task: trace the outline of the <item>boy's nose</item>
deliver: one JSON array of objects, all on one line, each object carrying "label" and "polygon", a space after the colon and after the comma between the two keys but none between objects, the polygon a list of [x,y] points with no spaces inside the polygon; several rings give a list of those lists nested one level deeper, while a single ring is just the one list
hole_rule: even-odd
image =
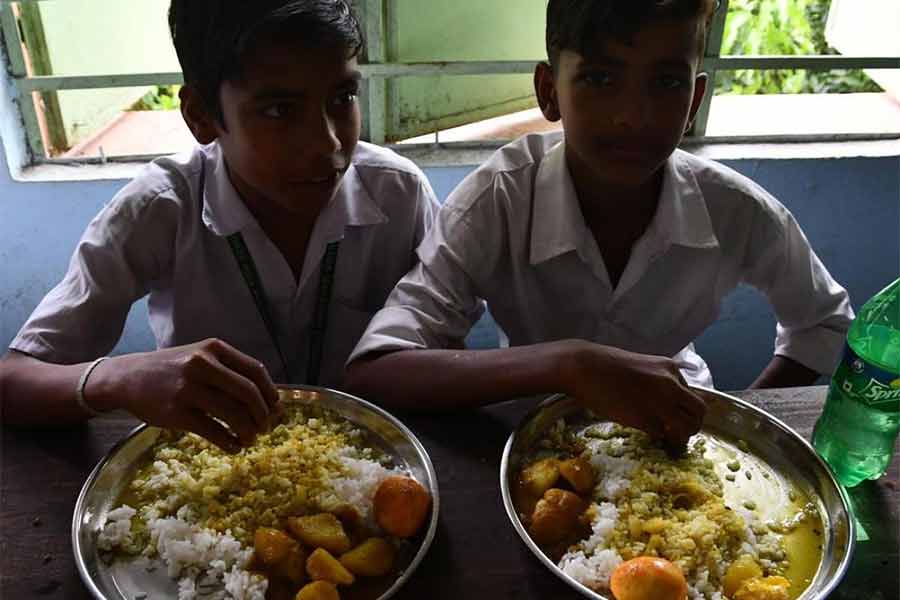
[{"label": "boy's nose", "polygon": [[651,112],[650,103],[640,95],[635,96],[621,98],[611,116],[611,121],[614,126],[629,129],[641,129],[651,118]]},{"label": "boy's nose", "polygon": [[327,154],[332,154],[341,150],[342,145],[337,133],[333,119],[325,112],[314,116],[307,124],[306,130],[303,137],[306,138],[305,145],[316,153]]}]

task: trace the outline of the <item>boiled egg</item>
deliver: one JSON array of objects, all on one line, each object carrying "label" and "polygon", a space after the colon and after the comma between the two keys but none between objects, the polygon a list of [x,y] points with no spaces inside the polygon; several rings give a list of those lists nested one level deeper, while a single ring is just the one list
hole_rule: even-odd
[{"label": "boiled egg", "polygon": [[681,569],[670,561],[658,557],[642,556],[627,561],[619,565],[612,574],[610,583],[612,592],[617,600],[686,600],[688,589],[687,583]]},{"label": "boiled egg", "polygon": [[391,535],[402,538],[408,538],[415,534],[426,520],[431,503],[430,495],[426,489],[413,478],[401,476],[391,476],[382,481],[377,488],[374,496],[373,503],[375,518],[380,527]]}]

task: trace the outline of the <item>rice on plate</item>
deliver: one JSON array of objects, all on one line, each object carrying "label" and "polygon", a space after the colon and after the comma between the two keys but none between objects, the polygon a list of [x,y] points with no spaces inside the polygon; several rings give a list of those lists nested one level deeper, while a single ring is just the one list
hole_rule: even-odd
[{"label": "rice on plate", "polygon": [[517,514],[534,542],[561,571],[592,590],[618,600],[634,598],[689,598],[693,600],[789,600],[799,597],[815,576],[822,554],[822,521],[816,506],[793,485],[739,442],[734,444],[705,433],[694,435],[684,456],[673,458],[643,432],[611,423],[571,418],[558,420],[542,436],[517,475],[511,494]]},{"label": "rice on plate", "polygon": [[[420,529],[431,507],[429,494],[405,469],[394,465],[392,457],[370,444],[365,432],[335,412],[326,408],[290,403],[284,421],[267,434],[260,435],[254,445],[231,456],[198,435],[162,432],[149,453],[149,461],[139,468],[100,523],[95,542],[105,563],[122,560],[146,566],[147,571],[164,568],[167,576],[177,582],[178,600],[254,600],[302,597],[376,597],[394,582],[417,545],[411,538]],[[415,487],[420,499],[416,506],[403,505],[403,518],[416,520],[404,529],[395,527],[396,495],[391,492],[397,485]]]}]

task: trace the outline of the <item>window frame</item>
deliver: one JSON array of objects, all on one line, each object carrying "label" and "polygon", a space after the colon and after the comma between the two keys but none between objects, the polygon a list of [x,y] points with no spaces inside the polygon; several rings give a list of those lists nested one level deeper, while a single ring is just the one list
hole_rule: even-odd
[{"label": "window frame", "polygon": [[[69,158],[47,157],[41,134],[39,117],[33,99],[36,94],[53,91],[158,85],[175,85],[184,83],[181,72],[138,73],[82,76],[28,76],[19,29],[11,3],[34,3],[46,0],[0,0],[0,31],[7,55],[10,77],[17,96],[19,109],[26,135],[29,165],[48,164],[83,164],[113,162],[140,162],[155,159],[158,154]],[[388,79],[397,77],[520,74],[532,74],[537,61],[469,61],[402,63],[386,62],[385,41],[396,25],[384,19],[384,0],[356,0],[354,4],[366,32],[366,48],[360,59],[360,70],[363,76],[363,138],[378,144],[385,144],[386,92]],[[717,71],[745,69],[769,70],[788,69],[824,70],[841,69],[900,69],[900,57],[848,57],[837,55],[721,56],[720,52],[729,2],[722,0],[711,27],[708,47],[701,67],[713,82]],[[808,142],[838,142],[900,139],[897,133],[874,134],[866,133],[761,135],[757,136],[707,136],[706,131],[713,94],[708,92],[704,98],[691,131],[685,140],[687,145],[714,143],[730,144]],[[417,146],[482,150],[494,148],[501,144],[496,141],[453,143],[441,143],[437,132],[434,144],[407,144],[390,146],[415,151]]]}]

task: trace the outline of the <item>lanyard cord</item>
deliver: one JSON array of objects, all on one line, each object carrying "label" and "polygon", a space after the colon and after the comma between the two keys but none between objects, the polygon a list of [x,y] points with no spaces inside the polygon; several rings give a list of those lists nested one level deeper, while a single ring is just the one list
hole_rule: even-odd
[{"label": "lanyard cord", "polygon": [[340,242],[336,241],[328,244],[322,260],[317,299],[315,307],[310,340],[307,373],[307,385],[318,385],[330,304],[335,276],[336,263]]},{"label": "lanyard cord", "polygon": [[[311,332],[307,372],[307,384],[318,385],[330,301],[332,293],[337,258],[340,241],[328,243],[321,265],[319,285]],[[230,247],[260,315],[278,354],[288,383],[292,383],[291,372],[277,335],[277,331],[269,309],[269,305],[257,269],[242,235],[238,232],[227,237]]]}]

